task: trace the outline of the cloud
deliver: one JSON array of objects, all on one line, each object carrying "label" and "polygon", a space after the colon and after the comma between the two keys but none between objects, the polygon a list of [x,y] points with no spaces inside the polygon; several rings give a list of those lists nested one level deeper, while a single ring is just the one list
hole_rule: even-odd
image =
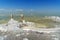
[{"label": "cloud", "polygon": [[29,10],[32,11],[33,11],[33,9]]},{"label": "cloud", "polygon": [[23,9],[16,9],[16,11],[23,11]]},{"label": "cloud", "polygon": [[1,10],[6,10],[4,9],[0,9]]}]

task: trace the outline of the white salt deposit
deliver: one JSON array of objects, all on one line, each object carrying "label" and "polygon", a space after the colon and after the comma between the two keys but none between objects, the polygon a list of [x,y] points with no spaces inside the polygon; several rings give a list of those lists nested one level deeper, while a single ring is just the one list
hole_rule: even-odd
[{"label": "white salt deposit", "polygon": [[23,38],[23,40],[28,40],[28,38]]},{"label": "white salt deposit", "polygon": [[58,22],[60,22],[60,17],[58,16],[51,16],[47,17],[46,15],[46,18],[48,18]]},{"label": "white salt deposit", "polygon": [[20,22],[19,22],[15,20],[12,18],[7,22],[9,23],[5,24],[0,24],[0,30],[5,32],[8,31],[16,31],[21,29],[18,27],[22,27],[20,25],[26,24],[26,25],[31,27],[32,26],[35,24],[31,22],[24,22],[26,21]]},{"label": "white salt deposit", "polygon": [[9,20],[9,22],[5,25],[0,25],[0,30],[3,31],[15,31],[21,29],[17,26],[19,26],[19,22],[14,20],[15,19],[13,19]]},{"label": "white salt deposit", "polygon": [[17,37],[21,35],[19,34],[16,35]]}]

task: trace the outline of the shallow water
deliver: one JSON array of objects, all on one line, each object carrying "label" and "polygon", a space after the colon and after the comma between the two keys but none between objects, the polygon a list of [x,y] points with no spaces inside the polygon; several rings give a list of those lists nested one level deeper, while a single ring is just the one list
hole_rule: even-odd
[{"label": "shallow water", "polygon": [[52,33],[45,33],[41,32],[43,33],[32,31],[22,31],[24,32],[16,33],[10,33],[4,34],[6,33],[2,34],[1,33],[0,40],[59,40],[59,36],[60,34],[57,34],[60,32]]}]

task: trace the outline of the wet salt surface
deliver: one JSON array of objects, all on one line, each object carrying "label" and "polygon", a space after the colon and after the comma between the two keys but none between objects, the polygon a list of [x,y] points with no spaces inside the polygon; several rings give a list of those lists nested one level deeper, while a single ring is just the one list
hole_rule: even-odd
[{"label": "wet salt surface", "polygon": [[14,32],[8,33],[10,32],[6,33],[0,33],[1,37],[0,35],[0,40],[59,40],[58,37],[58,35],[55,35],[58,33],[42,33],[44,32],[40,33],[35,31],[22,31],[24,32],[12,33]]}]

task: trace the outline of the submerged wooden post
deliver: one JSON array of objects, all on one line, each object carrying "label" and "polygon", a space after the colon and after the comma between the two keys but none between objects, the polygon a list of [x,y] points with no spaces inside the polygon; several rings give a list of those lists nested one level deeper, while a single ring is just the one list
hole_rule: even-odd
[{"label": "submerged wooden post", "polygon": [[13,15],[11,13],[11,18],[13,18]]},{"label": "submerged wooden post", "polygon": [[24,16],[23,14],[19,15],[21,16],[21,19],[22,23],[25,23]]}]

